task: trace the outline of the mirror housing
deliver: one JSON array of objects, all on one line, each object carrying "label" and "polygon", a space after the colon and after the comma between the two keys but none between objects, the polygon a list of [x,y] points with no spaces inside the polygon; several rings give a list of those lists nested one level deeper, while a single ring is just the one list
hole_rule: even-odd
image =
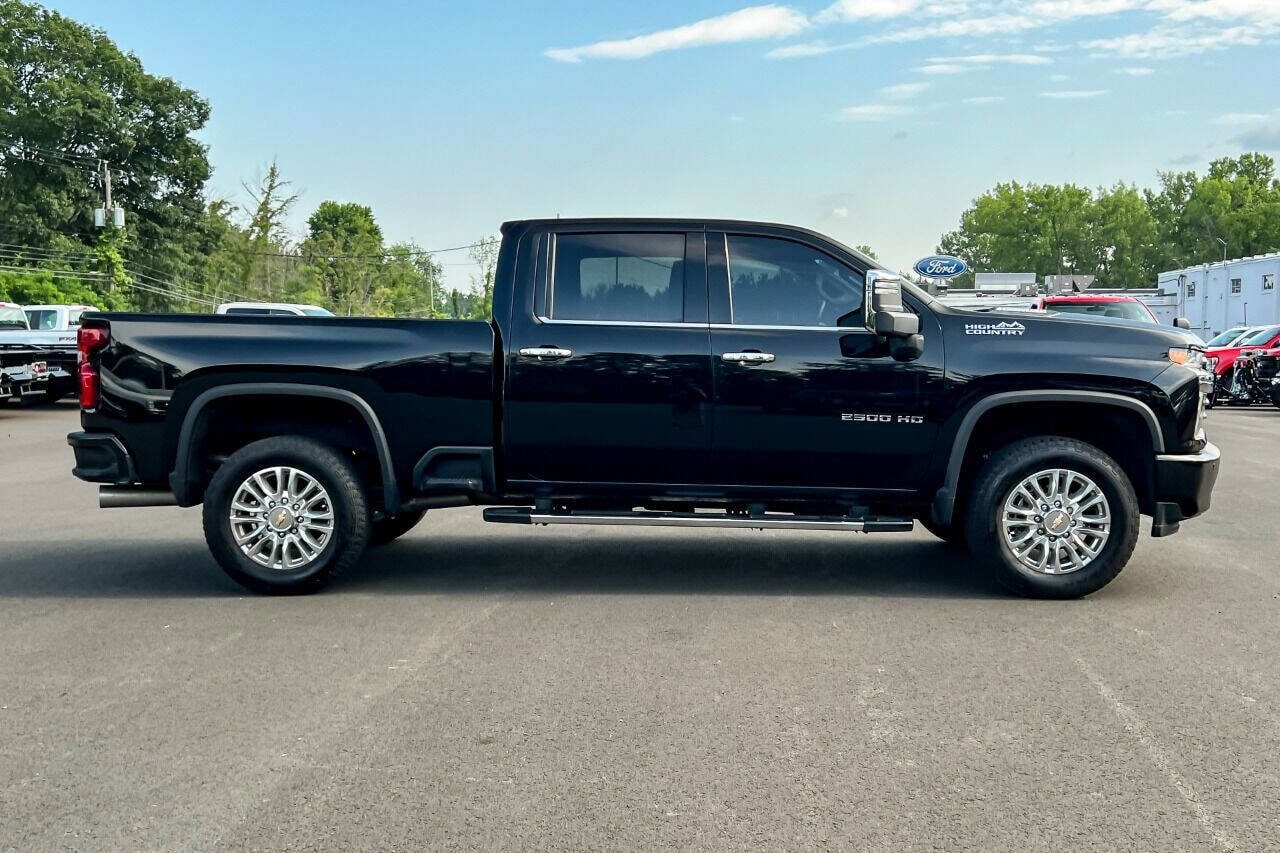
[{"label": "mirror housing", "polygon": [[1189,331],[1191,328],[1191,324],[1188,318],[1184,317],[1179,317],[1173,320],[1173,326],[1180,329]]},{"label": "mirror housing", "polygon": [[871,270],[866,273],[866,315],[869,329],[884,338],[901,339],[919,335],[920,330],[919,317],[905,308],[902,299],[902,279],[897,275],[881,270]]}]

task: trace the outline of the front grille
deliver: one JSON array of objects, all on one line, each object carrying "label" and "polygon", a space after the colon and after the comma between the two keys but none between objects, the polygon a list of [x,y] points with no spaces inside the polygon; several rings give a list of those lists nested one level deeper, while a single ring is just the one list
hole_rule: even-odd
[{"label": "front grille", "polygon": [[1280,356],[1271,355],[1257,357],[1255,361],[1255,374],[1257,378],[1265,380],[1274,378],[1280,375]]}]

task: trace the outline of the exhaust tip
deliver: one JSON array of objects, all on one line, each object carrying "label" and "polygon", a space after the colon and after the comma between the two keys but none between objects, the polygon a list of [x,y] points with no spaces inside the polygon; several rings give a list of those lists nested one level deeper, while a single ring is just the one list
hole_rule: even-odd
[{"label": "exhaust tip", "polygon": [[115,508],[126,508],[164,506],[177,506],[177,500],[172,492],[162,490],[131,487],[109,486],[104,486],[99,487],[99,506],[104,509]]}]

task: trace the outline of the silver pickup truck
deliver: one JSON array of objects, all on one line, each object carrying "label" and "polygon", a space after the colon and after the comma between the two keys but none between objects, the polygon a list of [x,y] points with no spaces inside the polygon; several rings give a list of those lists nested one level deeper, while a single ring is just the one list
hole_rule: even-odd
[{"label": "silver pickup truck", "polygon": [[0,303],[0,352],[5,354],[1,370],[7,379],[7,394],[0,394],[0,399],[17,396],[26,404],[49,403],[76,391],[76,340],[81,314],[96,309],[91,306],[73,305],[53,305],[21,306],[10,303]]}]

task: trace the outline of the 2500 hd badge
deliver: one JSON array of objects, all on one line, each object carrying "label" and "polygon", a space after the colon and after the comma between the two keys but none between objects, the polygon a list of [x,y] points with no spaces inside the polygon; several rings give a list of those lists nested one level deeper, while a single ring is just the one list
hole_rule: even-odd
[{"label": "2500 hd badge", "polygon": [[841,413],[841,420],[845,422],[868,423],[924,424],[924,417],[919,415],[900,415],[865,413]]}]

